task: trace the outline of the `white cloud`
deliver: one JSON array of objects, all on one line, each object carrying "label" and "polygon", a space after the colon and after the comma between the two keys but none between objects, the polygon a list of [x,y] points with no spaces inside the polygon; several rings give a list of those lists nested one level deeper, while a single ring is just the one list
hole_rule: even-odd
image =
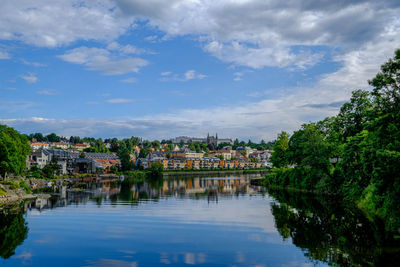
[{"label": "white cloud", "polygon": [[141,67],[148,65],[148,61],[141,58],[123,57],[117,54],[113,54],[109,51],[105,49],[92,47],[92,48],[82,46],[68,51],[64,54],[59,56],[63,60],[71,63],[84,65],[90,70],[100,71],[106,75],[120,75],[133,72],[137,73]]},{"label": "white cloud", "polygon": [[163,73],[162,71],[161,76],[168,76],[172,74],[172,72],[168,71],[164,72]]},{"label": "white cloud", "polygon": [[254,72],[250,70],[245,70],[243,71],[235,72],[234,75],[234,79],[232,80],[236,81],[240,81],[244,79],[243,78],[244,74],[250,72]]},{"label": "white cloud", "polygon": [[[146,1],[142,0],[132,1],[128,0],[64,1],[39,0],[35,1],[23,0],[18,1],[4,0],[0,12],[0,40],[20,40],[25,43],[50,47],[65,45],[81,40],[105,41],[110,44],[110,49],[115,49],[124,54],[141,54],[150,52],[132,45],[120,45],[114,41],[133,27],[134,23],[139,20],[144,21],[167,39],[176,36],[190,35],[196,37],[205,50],[221,60],[235,65],[259,68],[270,66],[297,68],[308,68],[323,59],[323,54],[310,50],[298,50],[299,47],[311,48],[315,46],[334,47],[346,52],[356,50],[367,42],[380,40],[381,34],[399,17],[400,5],[398,1],[333,1],[329,2],[311,1],[301,4],[295,1],[263,0],[248,0],[244,1],[230,0],[221,1],[205,0],[192,1],[176,0],[169,1],[159,0]],[[150,41],[157,40],[158,36],[154,34],[143,38]],[[123,64],[132,64],[132,60]]]},{"label": "white cloud", "polygon": [[22,59],[21,62],[26,65],[30,65],[36,67],[44,67],[48,65],[46,64],[45,64],[37,62],[31,62],[24,59]]},{"label": "white cloud", "polygon": [[113,40],[130,28],[132,21],[131,17],[121,16],[120,11],[114,8],[116,4],[111,0],[87,1],[63,1],[41,0],[32,1],[28,0],[21,0],[17,1],[9,0],[3,0],[0,12],[0,39],[5,40],[19,40],[26,43],[38,46],[51,47],[55,47],[69,44],[78,40]]},{"label": "white cloud", "polygon": [[131,103],[135,101],[132,99],[120,98],[116,98],[114,99],[110,99],[106,101],[109,103],[115,104],[126,103]]},{"label": "white cloud", "polygon": [[162,78],[159,80],[164,82],[169,81],[178,81],[185,82],[190,80],[199,79],[203,79],[207,77],[206,75],[199,73],[198,73],[194,70],[188,70],[181,76],[177,74],[173,74],[172,72],[162,72],[161,74]]},{"label": "white cloud", "polygon": [[318,52],[295,49],[301,46],[306,47],[321,46],[340,47],[343,51],[357,49],[366,42],[379,40],[381,33],[398,17],[400,4],[395,1],[338,1],[328,2],[310,1],[301,4],[297,2],[273,0],[268,1],[258,0],[239,1],[235,0],[217,1],[208,0],[192,1],[175,0],[166,2],[161,0],[141,1],[118,0],[117,5],[125,15],[149,18],[149,25],[166,33],[164,39],[176,36],[191,35],[198,36],[206,51],[223,61],[253,68],[261,68],[268,66],[306,68],[314,65],[324,56]]},{"label": "white cloud", "polygon": [[120,52],[120,53],[125,55],[132,54],[138,54],[136,55],[145,54],[153,54],[155,53],[147,49],[139,48],[133,45],[127,44],[129,45],[120,45],[120,44],[116,42],[111,42],[107,47],[108,50],[111,50]]},{"label": "white cloud", "polygon": [[205,75],[200,73],[196,73],[196,71],[194,70],[188,70],[184,75],[184,80],[189,81],[187,80],[198,79],[203,79],[208,76]]},{"label": "white cloud", "polygon": [[122,80],[119,80],[124,83],[133,83],[137,82],[137,79],[133,77],[129,77],[131,78],[127,78]]},{"label": "white cloud", "polygon": [[28,75],[20,75],[20,77],[26,81],[28,83],[35,83],[39,80],[38,79],[33,73],[28,73]]}]

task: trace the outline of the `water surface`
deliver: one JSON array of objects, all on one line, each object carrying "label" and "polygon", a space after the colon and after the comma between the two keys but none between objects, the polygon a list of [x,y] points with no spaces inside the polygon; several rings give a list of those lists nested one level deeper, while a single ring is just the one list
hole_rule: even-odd
[{"label": "water surface", "polygon": [[[299,202],[288,203],[281,195],[267,194],[263,188],[249,185],[249,176],[233,177],[174,179],[125,185],[103,184],[91,184],[81,192],[67,191],[52,200],[41,199],[24,205],[25,211],[9,212],[0,216],[0,235],[3,239],[0,249],[0,265],[9,266],[161,266],[168,265],[179,266],[183,265],[224,266],[324,266],[328,264],[364,264],[356,262],[351,257],[364,257],[361,242],[356,243],[358,254],[349,256],[348,244],[328,231],[333,231],[335,227],[329,227],[335,220],[330,213],[330,220],[321,220],[326,212],[334,212],[315,209],[302,216],[302,207],[305,211],[311,207],[292,206]],[[365,225],[357,226],[364,230],[367,224],[368,230],[360,238],[374,239],[375,230],[370,228],[368,221],[362,220]],[[391,260],[398,260],[392,253],[375,252],[367,260],[372,260],[382,255]],[[359,218],[360,214],[355,214],[350,223],[361,223],[354,218]],[[392,243],[388,244],[392,250],[397,248]],[[370,245],[380,246],[382,244],[369,242]],[[335,213],[342,217],[337,211],[343,208],[339,206]],[[342,233],[338,233],[344,238],[350,238]],[[347,231],[356,231],[349,226]],[[340,242],[346,245],[339,247]]]}]

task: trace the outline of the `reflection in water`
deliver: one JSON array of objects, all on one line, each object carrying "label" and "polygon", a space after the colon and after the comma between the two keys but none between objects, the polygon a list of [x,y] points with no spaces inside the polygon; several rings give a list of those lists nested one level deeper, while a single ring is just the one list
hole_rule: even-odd
[{"label": "reflection in water", "polygon": [[176,179],[151,179],[145,182],[126,184],[122,184],[120,190],[120,194],[112,196],[114,200],[137,201],[144,199],[150,199],[155,200],[161,197],[168,197],[173,196],[178,198],[181,197],[193,197],[197,198],[202,197],[207,197],[208,200],[218,202],[218,194],[222,194],[226,195],[242,193],[256,193],[253,188],[249,186],[250,182],[251,176],[245,176],[241,177],[231,177],[209,178],[200,178],[200,177]]},{"label": "reflection in water", "polygon": [[[61,188],[59,195],[51,198],[39,198],[24,205],[25,215],[23,211],[0,213],[0,256],[6,260],[0,259],[0,265],[17,266],[25,255],[30,255],[33,266],[51,266],[58,257],[66,260],[64,266],[138,266],[170,264],[252,266],[258,265],[275,266],[308,264],[310,260],[317,265],[366,266],[397,265],[400,259],[400,243],[385,231],[379,222],[371,222],[357,209],[348,207],[335,199],[273,191],[268,192],[273,199],[264,193],[263,188],[250,185],[251,176],[236,177],[167,179],[154,179],[138,183],[98,183],[75,185],[75,188]],[[281,238],[292,240],[294,245],[282,242]],[[25,220],[29,222],[30,233],[27,239],[28,228]]]},{"label": "reflection in water", "polygon": [[293,243],[304,250],[305,255],[311,259],[325,262],[330,265],[351,266],[399,266],[400,258],[400,240],[395,240],[390,233],[384,231],[382,223],[369,221],[358,209],[349,207],[333,198],[325,197],[324,198],[296,193],[291,193],[275,190],[269,190],[269,194],[278,201],[272,205],[272,212],[275,218],[275,223],[279,232],[284,239],[291,238]]},{"label": "reflection in water", "polygon": [[16,248],[23,243],[27,236],[28,230],[25,220],[23,216],[23,211],[21,210],[17,212],[9,212],[5,211],[0,211],[0,257],[7,259],[13,255]]}]

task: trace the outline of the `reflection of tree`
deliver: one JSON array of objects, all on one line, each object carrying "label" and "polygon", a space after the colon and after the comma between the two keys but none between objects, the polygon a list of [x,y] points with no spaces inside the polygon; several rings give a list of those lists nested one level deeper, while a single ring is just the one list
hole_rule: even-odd
[{"label": "reflection of tree", "polygon": [[392,234],[385,232],[382,222],[370,222],[358,209],[348,207],[336,200],[331,198],[322,198],[307,196],[300,194],[291,194],[281,191],[270,191],[271,196],[278,200],[281,204],[273,204],[272,209],[277,229],[284,239],[291,237],[295,245],[303,249],[306,256],[312,259],[322,261],[331,265],[350,266],[397,266],[400,261],[400,240],[394,239]]},{"label": "reflection of tree", "polygon": [[21,211],[16,214],[8,214],[0,213],[0,257],[7,259],[13,255],[16,248],[23,243],[27,236],[28,228],[24,218],[23,217],[23,212]]}]

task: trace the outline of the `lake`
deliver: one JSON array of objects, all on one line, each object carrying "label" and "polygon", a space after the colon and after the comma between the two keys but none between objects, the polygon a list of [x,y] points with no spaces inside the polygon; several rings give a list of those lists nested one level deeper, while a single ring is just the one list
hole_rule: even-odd
[{"label": "lake", "polygon": [[184,266],[312,266],[343,265],[400,266],[400,245],[397,239],[383,230],[380,223],[369,220],[357,209],[347,207],[333,198],[325,198],[299,194],[290,194],[280,191],[267,191],[261,187],[250,185],[251,176],[233,176],[229,177],[197,177],[160,180],[119,185],[110,183],[85,185],[78,190],[63,190],[59,196],[48,199],[39,199],[25,203],[20,210],[6,210],[0,213],[0,266]]}]

